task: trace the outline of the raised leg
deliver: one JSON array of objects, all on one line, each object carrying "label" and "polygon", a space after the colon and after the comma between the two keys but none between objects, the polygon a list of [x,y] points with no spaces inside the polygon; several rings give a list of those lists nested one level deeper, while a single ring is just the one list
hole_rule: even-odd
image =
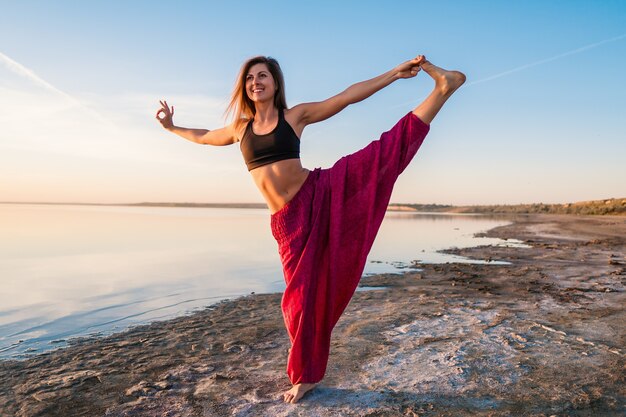
[{"label": "raised leg", "polygon": [[[297,200],[272,218],[272,227],[278,242],[287,286],[284,293],[281,306],[292,345],[287,364],[287,371],[293,387],[283,395],[285,402],[295,403],[318,382],[323,378],[329,356],[332,330],[354,293],[362,274],[367,257],[384,216],[396,180],[415,155],[429,130],[428,126],[410,112],[388,131],[362,149],[339,160],[331,168],[312,172],[311,191],[304,190],[311,200]],[[289,225],[298,229],[283,238],[280,231]]]},{"label": "raised leg", "polygon": [[430,124],[450,96],[465,82],[466,78],[464,74],[458,71],[448,71],[434,65],[428,61],[424,61],[420,66],[424,71],[435,80],[435,87],[429,96],[419,105],[412,112],[425,123]]}]

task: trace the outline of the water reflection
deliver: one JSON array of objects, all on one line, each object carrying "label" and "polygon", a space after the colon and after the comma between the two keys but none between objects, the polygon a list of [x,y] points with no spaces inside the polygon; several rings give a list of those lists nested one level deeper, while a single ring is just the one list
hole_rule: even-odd
[{"label": "water reflection", "polygon": [[[284,286],[276,244],[271,235],[268,211],[255,209],[122,207],[118,206],[0,205],[0,276],[3,282],[0,297],[0,357],[19,357],[29,352],[38,352],[64,345],[67,338],[97,332],[103,334],[114,332],[130,325],[168,318],[198,309],[223,299],[246,294],[283,291]],[[503,243],[499,239],[473,238],[475,233],[507,223],[503,220],[471,215],[443,215],[390,212],[386,217],[369,258],[365,273],[398,272],[416,260],[427,262],[469,261],[462,258],[436,252],[444,248]]]}]

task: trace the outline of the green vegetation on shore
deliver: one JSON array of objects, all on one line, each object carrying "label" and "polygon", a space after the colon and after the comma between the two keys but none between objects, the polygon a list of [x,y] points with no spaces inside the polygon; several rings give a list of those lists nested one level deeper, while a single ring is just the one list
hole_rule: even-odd
[{"label": "green vegetation on shore", "polygon": [[390,204],[389,209],[395,211],[447,212],[448,213],[534,213],[557,214],[594,215],[626,215],[626,198],[612,198],[610,199],[561,204],[546,204],[542,203],[509,205],[487,205],[459,206],[428,204]]}]

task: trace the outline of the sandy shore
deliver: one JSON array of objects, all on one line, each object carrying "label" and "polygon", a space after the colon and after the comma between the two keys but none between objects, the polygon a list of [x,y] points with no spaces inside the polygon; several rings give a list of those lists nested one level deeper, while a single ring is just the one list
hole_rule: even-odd
[{"label": "sandy shore", "polygon": [[474,258],[509,261],[509,265],[469,264],[419,265],[422,270],[401,275],[379,275],[362,279],[362,285],[382,288],[356,294],[334,332],[328,375],[321,385],[297,405],[283,404],[279,397],[289,386],[285,370],[288,340],[280,312],[280,294],[255,295],[217,305],[195,314],[136,328],[103,339],[76,339],[70,347],[22,361],[0,361],[0,416],[390,416],[605,416],[626,414],[625,347],[626,219],[622,217],[588,217],[541,215],[515,216],[513,224],[488,231],[487,236],[521,239],[532,248],[482,247],[449,251]]}]

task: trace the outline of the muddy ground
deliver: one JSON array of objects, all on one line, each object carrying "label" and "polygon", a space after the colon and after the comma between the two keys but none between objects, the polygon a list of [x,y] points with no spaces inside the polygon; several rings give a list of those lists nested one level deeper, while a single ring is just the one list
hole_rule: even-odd
[{"label": "muddy ground", "polygon": [[22,361],[0,361],[0,416],[17,416],[407,416],[609,416],[625,414],[626,232],[626,218],[537,215],[511,217],[513,224],[491,230],[485,235],[527,242],[528,248],[489,246],[449,251],[473,258],[506,261],[511,264],[419,264],[420,271],[412,270],[403,275],[381,275],[363,278],[362,285],[380,289],[357,292],[334,332],[328,373],[322,384],[296,405],[282,403],[281,395],[290,385],[285,373],[288,340],[280,312],[280,294],[254,295],[222,303],[195,314],[139,327],[102,339],[76,339],[70,347]]}]

